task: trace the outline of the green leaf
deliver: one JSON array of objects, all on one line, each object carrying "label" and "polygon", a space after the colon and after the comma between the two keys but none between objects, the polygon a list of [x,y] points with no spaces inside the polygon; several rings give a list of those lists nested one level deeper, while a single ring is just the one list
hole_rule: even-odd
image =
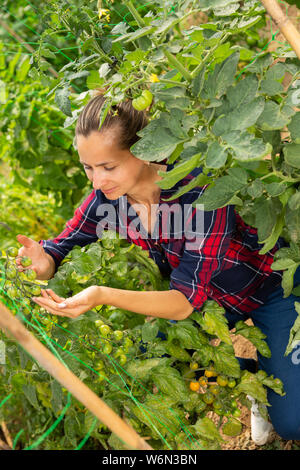
[{"label": "green leaf", "polygon": [[24,394],[30,403],[35,409],[39,410],[40,408],[37,398],[36,394],[36,390],[35,386],[34,386],[30,384],[26,385],[23,385],[22,389]]},{"label": "green leaf", "polygon": [[141,334],[142,332],[142,341],[145,342],[150,342],[154,341],[158,333],[159,329],[158,325],[156,323],[152,323],[148,321],[147,323],[146,321],[142,327]]},{"label": "green leaf", "polygon": [[200,333],[199,328],[193,325],[193,322],[189,319],[183,320],[173,325],[168,330],[168,341],[179,340],[179,344],[183,347],[189,349],[201,349],[204,344],[208,343],[207,337],[205,339]]},{"label": "green leaf", "polygon": [[223,176],[217,179],[216,179],[215,183],[207,188],[204,193],[198,200],[193,203],[193,207],[197,204],[204,204],[204,211],[209,211],[226,206],[228,204],[229,204],[235,194],[243,188],[247,183],[247,175],[246,171],[240,168],[230,168],[228,171],[228,175]]},{"label": "green leaf", "polygon": [[267,344],[264,340],[267,336],[261,332],[261,331],[258,327],[247,325],[244,321],[240,321],[235,324],[236,330],[235,334],[240,334],[251,342],[257,349],[262,355],[262,356],[270,358],[271,356],[271,352]]},{"label": "green leaf", "polygon": [[238,420],[234,418],[230,418],[222,427],[222,432],[226,435],[233,437],[235,437],[242,433],[242,429],[243,427],[241,422]]},{"label": "green leaf", "polygon": [[234,79],[239,58],[239,52],[235,52],[224,61],[221,63],[216,64],[214,71],[208,76],[205,82],[203,89],[201,93],[201,97],[205,99],[211,99],[222,96],[225,92],[228,87],[233,83]]},{"label": "green leaf", "polygon": [[275,198],[269,199],[262,196],[258,199],[255,200],[253,207],[253,211],[255,214],[255,226],[258,230],[259,243],[262,243],[271,235],[277,222],[277,217],[281,214],[282,206],[279,200]]},{"label": "green leaf", "polygon": [[16,81],[23,82],[25,79],[26,78],[31,66],[30,61],[31,60],[27,57],[25,55],[19,66],[17,70],[16,77]]},{"label": "green leaf", "polygon": [[236,160],[243,161],[247,161],[262,160],[266,155],[270,154],[272,150],[272,146],[268,143],[263,142],[263,140],[252,135],[247,132],[232,131],[221,136],[221,137],[232,150],[233,156]]},{"label": "green leaf", "polygon": [[72,116],[71,108],[71,104],[69,99],[70,91],[66,86],[65,88],[57,89],[55,95],[55,102],[61,111],[68,116]]},{"label": "green leaf", "polygon": [[290,118],[290,113],[286,112],[289,110],[287,110],[273,101],[266,101],[264,109],[257,121],[257,125],[264,130],[270,130],[281,129],[285,126],[290,123],[291,119]]},{"label": "green leaf", "polygon": [[[146,134],[145,132],[143,137],[132,146],[131,145],[130,151],[138,158],[142,160],[151,161],[161,161],[167,159],[173,152],[176,148],[179,143],[184,141],[183,139],[179,139],[172,134],[168,128],[162,127],[156,127],[155,129],[151,129]],[[136,133],[140,136],[141,132]],[[142,129],[145,131],[146,128]]]},{"label": "green leaf", "polygon": [[286,162],[287,163],[293,167],[300,169],[300,144],[292,143],[285,145],[283,148],[284,157]]},{"label": "green leaf", "polygon": [[292,117],[291,121],[287,127],[290,132],[291,136],[291,138],[295,143],[299,144],[300,142],[300,137],[299,133],[300,125],[300,113],[298,112]]},{"label": "green leaf", "polygon": [[86,84],[89,89],[95,89],[100,86],[103,85],[104,81],[104,79],[99,77],[99,71],[95,70],[91,70],[90,72],[89,70],[89,76],[87,77]]},{"label": "green leaf", "polygon": [[227,6],[233,3],[236,3],[236,0],[200,0],[199,3],[199,8],[203,11],[210,10],[208,9],[222,8]]},{"label": "green leaf", "polygon": [[264,387],[262,383],[258,380],[257,375],[245,370],[242,372],[241,379],[240,383],[236,386],[235,391],[239,393],[243,393],[251,395],[254,399],[263,404],[268,405],[267,396],[267,391]]},{"label": "green leaf", "polygon": [[216,426],[213,421],[209,418],[207,417],[203,417],[205,418],[199,418],[193,427],[195,429],[196,433],[205,438],[206,439],[215,441],[222,442],[223,440]]},{"label": "green leaf", "polygon": [[154,32],[157,28],[151,25],[142,28],[138,28],[136,31],[129,33],[124,34],[112,40],[113,43],[124,41],[125,44],[129,42],[131,42],[142,37],[147,36]]},{"label": "green leaf", "polygon": [[163,189],[167,189],[171,188],[176,185],[177,182],[181,180],[194,169],[196,168],[199,161],[200,154],[196,154],[190,159],[178,164],[171,170],[166,173],[166,172],[159,171],[158,174],[164,178],[157,183],[159,187]]},{"label": "green leaf", "polygon": [[298,346],[299,345],[300,337],[300,303],[295,301],[294,305],[298,315],[290,331],[288,344],[284,355],[286,356],[290,354],[296,345]]},{"label": "green leaf", "polygon": [[189,396],[189,392],[185,382],[182,377],[179,371],[169,366],[162,366],[151,370],[150,374],[153,381],[156,386],[161,393],[171,397],[177,401],[184,401],[188,400]]},{"label": "green leaf", "polygon": [[225,343],[222,343],[216,347],[212,347],[212,352],[213,356],[212,359],[214,363],[214,367],[217,372],[223,374],[238,378],[240,377],[240,366],[238,361],[235,355],[233,346]]},{"label": "green leaf", "polygon": [[205,310],[201,324],[202,327],[208,334],[217,336],[220,340],[225,342],[227,344],[231,345],[232,343],[228,327],[228,323],[224,314],[216,311],[210,310]]},{"label": "green leaf", "polygon": [[254,125],[261,114],[263,112],[265,103],[263,97],[257,97],[252,101],[246,104],[243,102],[239,105],[231,112],[219,117],[214,124],[213,129],[214,135],[221,136],[225,133],[235,130],[244,130],[249,127]]},{"label": "green leaf", "polygon": [[292,210],[288,204],[286,207],[285,222],[292,242],[298,244],[300,241],[300,208],[296,210]]},{"label": "green leaf", "polygon": [[216,169],[220,168],[225,165],[228,155],[226,149],[217,142],[212,142],[208,148],[208,150],[206,156],[206,160],[205,162],[207,167]]},{"label": "green leaf", "polygon": [[167,358],[154,358],[152,359],[147,359],[143,360],[137,359],[126,364],[126,369],[128,374],[137,379],[145,380],[143,379],[149,379],[152,369],[156,368],[157,366],[161,367],[165,365],[165,364],[169,362]]}]

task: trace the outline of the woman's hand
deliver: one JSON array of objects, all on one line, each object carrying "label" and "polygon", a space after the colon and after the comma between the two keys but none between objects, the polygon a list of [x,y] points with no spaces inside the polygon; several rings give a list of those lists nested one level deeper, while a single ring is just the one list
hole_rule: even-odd
[{"label": "woman's hand", "polygon": [[69,317],[71,318],[75,318],[91,309],[96,307],[97,305],[101,305],[101,288],[98,286],[90,286],[72,297],[66,299],[59,296],[51,289],[42,289],[42,297],[32,297],[32,300],[40,306],[49,312],[56,315]]},{"label": "woman's hand", "polygon": [[[19,250],[16,260],[17,265],[19,271],[25,271],[28,269],[33,269],[37,275],[37,279],[44,280],[50,279],[54,275],[55,271],[55,264],[53,259],[50,255],[46,253],[42,246],[34,240],[24,235],[19,234],[17,237],[18,242],[23,245]],[[22,267],[21,262],[21,257],[26,256],[32,259],[32,264],[26,268]]]}]

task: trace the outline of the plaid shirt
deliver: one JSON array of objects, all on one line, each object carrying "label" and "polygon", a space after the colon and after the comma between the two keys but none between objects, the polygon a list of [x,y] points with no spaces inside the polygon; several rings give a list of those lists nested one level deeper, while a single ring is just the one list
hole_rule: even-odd
[{"label": "plaid shirt", "polygon": [[[141,224],[137,226],[134,237],[132,224],[139,220],[138,215],[124,196],[116,200],[108,200],[100,190],[93,190],[90,194],[75,212],[73,218],[66,223],[66,228],[53,240],[39,240],[45,251],[53,257],[57,269],[61,261],[75,245],[84,246],[99,240],[99,225],[103,229],[106,224],[105,220],[110,220],[112,227],[130,242],[139,245],[149,253],[159,267],[162,274],[170,277],[169,289],[176,289],[183,293],[195,309],[199,309],[207,299],[213,299],[228,311],[245,314],[262,305],[270,294],[279,286],[283,273],[270,270],[274,254],[285,242],[280,238],[275,247],[265,255],[258,254],[262,245],[258,244],[257,230],[245,224],[232,205],[212,211],[201,211],[203,222],[201,232],[196,238],[200,243],[190,245],[183,234],[179,239],[174,222],[174,218],[170,218],[169,233],[165,230],[162,216],[162,212],[158,212],[155,237],[151,237]],[[177,208],[189,207],[187,218],[189,229],[195,233],[197,229],[196,216],[199,209],[192,207],[192,203],[200,197],[206,187],[196,187],[178,198],[168,202],[164,200],[169,198],[182,186],[187,184],[203,170],[197,168],[170,189],[162,189],[158,208],[162,208],[164,203],[171,206],[176,203]],[[115,220],[103,217],[97,210],[99,207],[114,208],[117,215]],[[175,164],[166,166],[168,172]]]}]

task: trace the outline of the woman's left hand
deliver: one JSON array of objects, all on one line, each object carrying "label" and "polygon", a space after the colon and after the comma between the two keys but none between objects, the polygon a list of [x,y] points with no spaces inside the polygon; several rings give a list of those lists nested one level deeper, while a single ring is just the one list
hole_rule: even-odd
[{"label": "woman's left hand", "polygon": [[75,318],[81,314],[86,312],[99,305],[101,305],[100,290],[99,286],[90,286],[77,294],[66,299],[59,296],[51,289],[41,289],[42,295],[41,297],[32,297],[32,300],[40,306],[49,312],[56,315],[69,317],[71,318]]}]

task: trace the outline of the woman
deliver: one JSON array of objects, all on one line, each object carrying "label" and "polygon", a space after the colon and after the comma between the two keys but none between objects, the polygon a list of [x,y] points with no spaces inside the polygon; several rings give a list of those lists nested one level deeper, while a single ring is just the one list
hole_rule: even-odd
[{"label": "woman", "polygon": [[[167,201],[178,189],[200,173],[202,169],[196,169],[169,190],[161,190],[156,183],[161,180],[163,173],[171,170],[174,165],[155,164],[139,160],[130,151],[130,147],[138,140],[137,133],[148,123],[145,114],[132,108],[131,101],[118,105],[107,116],[99,132],[99,117],[105,98],[101,95],[93,97],[80,114],[76,127],[75,135],[78,152],[88,178],[93,183],[93,190],[66,225],[65,229],[56,239],[37,242],[19,234],[17,239],[24,246],[19,249],[19,256],[30,256],[33,265],[27,267],[36,270],[39,279],[51,279],[61,261],[75,245],[83,246],[96,241],[107,224],[125,236],[130,241],[147,249],[163,274],[170,275],[170,285],[167,291],[138,292],[101,286],[93,286],[68,299],[63,299],[50,290],[43,291],[42,297],[32,299],[51,313],[73,318],[99,305],[107,304],[141,314],[173,320],[186,319],[195,309],[199,309],[208,298],[214,299],[226,309],[229,325],[232,329],[237,320],[249,318],[266,334],[272,356],[269,360],[258,355],[259,367],[283,380],[286,394],[283,398],[269,390],[270,416],[276,431],[285,439],[300,439],[300,403],[296,384],[300,383],[300,368],[284,355],[289,336],[289,332],[297,316],[294,306],[295,296],[283,299],[281,284],[281,272],[272,272],[271,267],[275,251],[284,243],[280,239],[274,248],[265,255],[259,255],[260,248],[256,230],[246,225],[235,212],[233,206],[205,212],[192,207],[192,203],[199,198],[205,188],[198,187],[171,201]],[[166,224],[165,213],[169,214],[173,209],[174,217]],[[184,221],[184,230],[178,230],[177,220]],[[300,284],[300,274],[298,270],[296,281]]]}]

